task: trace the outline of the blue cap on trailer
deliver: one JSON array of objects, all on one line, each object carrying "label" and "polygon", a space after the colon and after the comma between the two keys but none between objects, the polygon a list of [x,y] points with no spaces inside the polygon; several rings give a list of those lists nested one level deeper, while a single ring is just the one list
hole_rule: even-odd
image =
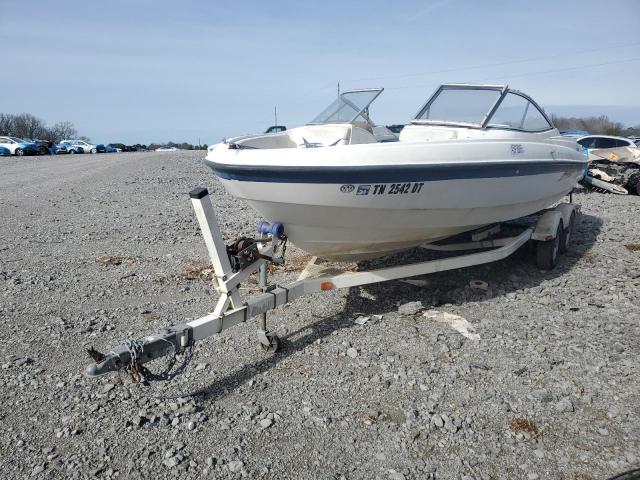
[{"label": "blue cap on trailer", "polygon": [[284,232],[284,225],[280,223],[271,224],[263,220],[258,226],[258,232],[262,234],[269,234],[274,237],[279,238],[283,236]]}]

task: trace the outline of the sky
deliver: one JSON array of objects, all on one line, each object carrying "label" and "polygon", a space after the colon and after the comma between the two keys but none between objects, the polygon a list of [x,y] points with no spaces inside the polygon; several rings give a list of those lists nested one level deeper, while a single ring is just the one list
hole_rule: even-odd
[{"label": "sky", "polygon": [[168,141],[210,144],[235,135],[262,131],[274,123],[274,106],[278,111],[278,123],[292,127],[308,122],[336,97],[337,88],[386,87],[370,110],[377,124],[406,123],[441,82],[507,84],[530,95],[550,113],[587,116],[605,114],[628,125],[640,125],[640,0],[506,0],[340,1],[304,2],[298,1],[116,0],[101,2],[82,0],[0,0],[0,43],[7,59],[0,68],[0,113],[30,112],[49,123],[72,121],[80,133],[97,142],[147,143]]}]

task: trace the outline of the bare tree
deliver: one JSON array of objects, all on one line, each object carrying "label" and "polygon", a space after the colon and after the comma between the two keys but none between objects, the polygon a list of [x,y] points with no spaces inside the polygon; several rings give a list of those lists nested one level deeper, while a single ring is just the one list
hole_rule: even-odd
[{"label": "bare tree", "polygon": [[14,116],[13,122],[14,134],[19,137],[32,139],[41,137],[45,133],[46,127],[44,121],[33,115],[28,113],[23,113]]},{"label": "bare tree", "polygon": [[59,142],[64,139],[72,139],[78,135],[77,131],[72,123],[67,121],[68,122],[58,122],[48,129],[44,136],[44,139],[54,142]]},{"label": "bare tree", "polygon": [[552,115],[552,120],[555,126],[561,131],[572,130],[585,130],[593,134],[621,135],[625,128],[623,124],[619,122],[611,121],[608,117],[604,115],[597,117],[563,117],[555,115]]},{"label": "bare tree", "polygon": [[0,135],[10,135],[18,137],[33,139],[42,139],[58,143],[60,140],[77,137],[78,133],[73,124],[67,121],[63,122],[58,122],[51,127],[47,127],[44,121],[33,115],[27,113],[17,114],[10,114],[0,113]]},{"label": "bare tree", "polygon": [[14,135],[14,115],[8,114],[0,113],[0,135]]}]

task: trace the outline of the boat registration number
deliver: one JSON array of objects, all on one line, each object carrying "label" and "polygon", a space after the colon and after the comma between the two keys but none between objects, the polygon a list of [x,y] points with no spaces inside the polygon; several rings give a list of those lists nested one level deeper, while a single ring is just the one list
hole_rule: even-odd
[{"label": "boat registration number", "polygon": [[408,182],[406,183],[379,184],[357,185],[359,186],[350,185],[342,185],[339,190],[344,193],[350,193],[355,192],[356,195],[392,195],[415,194],[420,193],[425,182]]}]

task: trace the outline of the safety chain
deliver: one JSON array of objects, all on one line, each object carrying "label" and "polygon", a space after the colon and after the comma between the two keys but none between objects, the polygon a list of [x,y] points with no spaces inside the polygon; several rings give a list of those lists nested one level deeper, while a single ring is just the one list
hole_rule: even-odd
[{"label": "safety chain", "polygon": [[172,372],[171,370],[174,366],[177,360],[177,355],[174,351],[174,355],[170,358],[167,366],[163,372],[157,374],[152,372],[147,368],[141,365],[138,366],[139,371],[142,375],[144,385],[151,381],[165,381],[170,380],[181,374],[184,371],[191,361],[193,357],[193,342],[184,350],[184,357],[181,364]]},{"label": "safety chain", "polygon": [[191,342],[184,350],[184,357],[181,364],[173,371],[171,371],[176,363],[178,355],[175,345],[171,344],[173,348],[173,354],[169,359],[167,366],[162,372],[158,373],[151,372],[147,367],[143,366],[140,361],[144,348],[144,342],[134,340],[130,340],[126,343],[132,360],[128,369],[133,382],[148,385],[152,381],[165,381],[173,379],[184,371],[191,361],[193,357],[193,352],[194,342]]},{"label": "safety chain", "polygon": [[275,258],[277,251],[281,246],[282,252],[280,257],[284,260],[288,238],[288,237],[284,236],[284,240],[282,240],[277,244],[274,245],[274,249],[272,254],[274,259]]}]

